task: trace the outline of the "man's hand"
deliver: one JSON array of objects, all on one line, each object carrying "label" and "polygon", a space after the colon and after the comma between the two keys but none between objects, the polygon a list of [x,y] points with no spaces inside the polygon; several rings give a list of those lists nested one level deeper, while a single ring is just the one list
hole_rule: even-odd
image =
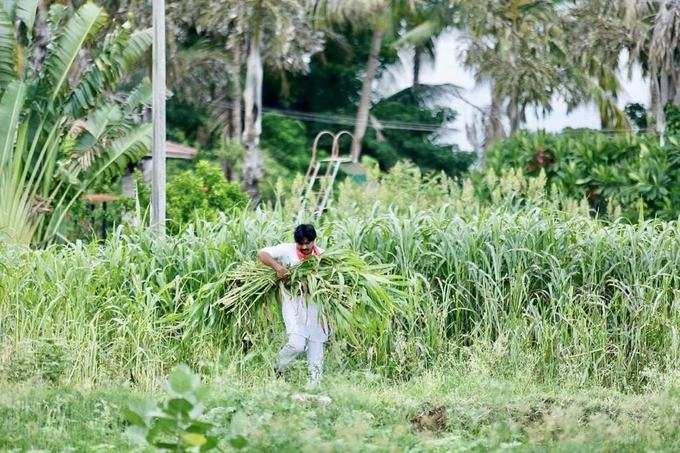
[{"label": "man's hand", "polygon": [[262,250],[258,252],[258,257],[263,264],[271,268],[276,272],[278,279],[282,280],[286,278],[290,273],[289,269],[281,264],[266,252]]},{"label": "man's hand", "polygon": [[279,266],[275,269],[278,279],[282,280],[288,277],[290,273],[288,269],[284,266]]}]

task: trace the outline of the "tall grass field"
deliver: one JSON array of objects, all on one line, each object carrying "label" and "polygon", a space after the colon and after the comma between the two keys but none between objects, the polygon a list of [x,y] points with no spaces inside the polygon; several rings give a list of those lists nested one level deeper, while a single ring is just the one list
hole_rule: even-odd
[{"label": "tall grass field", "polygon": [[[120,408],[139,397],[164,398],[163,384],[174,365],[185,363],[211,387],[207,415],[222,435],[221,449],[349,451],[530,449],[671,450],[680,448],[680,231],[679,222],[643,221],[635,224],[594,219],[581,202],[555,201],[542,181],[511,174],[489,181],[488,203],[479,201],[471,184],[423,176],[411,166],[399,166],[389,174],[360,186],[343,182],[331,210],[316,227],[325,249],[350,249],[393,267],[409,284],[392,319],[364,319],[349,332],[335,332],[328,345],[325,382],[320,391],[331,403],[295,400],[304,380],[303,363],[284,381],[276,381],[270,370],[277,350],[285,340],[278,305],[269,304],[239,325],[221,314],[215,303],[223,295],[219,276],[252,259],[262,246],[290,239],[297,206],[296,197],[283,197],[273,206],[191,226],[181,234],[161,240],[146,232],[121,228],[104,243],[81,242],[35,250],[0,243],[0,448],[103,450],[133,449]],[[235,430],[243,433],[244,444],[225,441]]]}]

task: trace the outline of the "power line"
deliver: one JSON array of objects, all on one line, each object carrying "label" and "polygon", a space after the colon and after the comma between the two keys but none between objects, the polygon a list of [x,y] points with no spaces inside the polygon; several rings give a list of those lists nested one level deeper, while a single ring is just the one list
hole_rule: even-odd
[{"label": "power line", "polygon": [[[296,119],[303,121],[352,126],[356,125],[356,118],[344,115],[316,113],[312,113],[290,110],[286,110],[271,108],[263,108],[265,112],[276,115]],[[443,131],[458,131],[458,129],[449,126],[424,123],[390,120],[383,120],[375,119],[379,124],[380,129],[404,130],[422,132],[429,132],[431,133]],[[376,128],[370,124],[369,127]]]},{"label": "power line", "polygon": [[[293,110],[288,110],[264,107],[263,111],[274,115],[296,119],[301,121],[352,126],[356,126],[356,121],[355,117],[338,114],[312,113]],[[460,130],[451,126],[393,120],[381,120],[376,118],[380,129],[395,130],[401,130],[419,132],[428,132],[432,133],[445,131],[454,132],[460,132]],[[613,135],[620,134],[633,134],[637,132],[649,132],[653,129],[642,129],[638,130],[618,128],[606,128],[604,129],[590,129],[594,132]],[[559,133],[570,134],[576,134],[580,133],[579,128],[567,128]],[[369,120],[368,127],[376,128]]]}]

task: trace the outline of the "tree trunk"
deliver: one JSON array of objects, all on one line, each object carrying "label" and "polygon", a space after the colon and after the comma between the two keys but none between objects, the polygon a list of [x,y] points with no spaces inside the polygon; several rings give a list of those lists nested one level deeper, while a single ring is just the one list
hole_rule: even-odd
[{"label": "tree trunk", "polygon": [[492,85],[491,92],[491,103],[486,123],[484,148],[486,149],[495,142],[505,137],[505,134],[501,118],[501,113],[502,99]]},{"label": "tree trunk", "polygon": [[241,142],[242,124],[242,107],[241,96],[242,92],[241,81],[241,45],[237,37],[233,52],[233,64],[232,81],[234,89],[233,104],[231,113],[231,135],[232,139],[240,143]]},{"label": "tree trunk", "polygon": [[422,54],[423,50],[420,46],[416,46],[414,50],[413,74],[413,86],[416,87],[420,85],[420,75],[422,59]]},{"label": "tree trunk", "polygon": [[513,134],[519,129],[521,122],[519,107],[516,97],[512,96],[510,99],[508,106],[508,117],[510,124],[510,134]]},{"label": "tree trunk", "polygon": [[232,49],[232,70],[230,75],[232,80],[233,94],[233,101],[231,113],[231,131],[230,136],[236,143],[241,143],[242,125],[242,92],[241,77],[243,44],[242,39],[242,33],[243,17],[242,13],[241,2],[237,1],[235,5],[236,12],[235,27],[230,37],[229,47]]},{"label": "tree trunk", "polygon": [[668,72],[669,88],[669,102],[671,102],[673,106],[680,106],[680,71],[673,68]]},{"label": "tree trunk", "polygon": [[244,169],[244,179],[245,189],[255,203],[259,202],[259,184],[263,176],[263,170],[264,160],[259,145],[261,129],[262,94],[263,72],[261,53],[261,35],[260,30],[256,30],[249,36],[249,46],[247,60],[245,88],[243,96],[245,110],[243,140],[245,146]]},{"label": "tree trunk", "polygon": [[[227,125],[225,125],[223,135],[225,139],[237,144],[241,144],[242,124],[242,98],[243,94],[241,85],[242,45],[239,35],[235,33],[231,39],[230,47],[232,51],[232,65],[229,76],[231,77],[232,93],[230,97],[231,107],[229,111],[229,120]],[[221,156],[220,161],[221,166],[224,176],[230,181],[237,181],[238,177],[236,169],[231,159],[226,156]]]},{"label": "tree trunk", "polygon": [[665,107],[669,100],[669,88],[668,79],[665,75],[661,75],[654,78],[653,83],[657,92],[656,119],[656,125],[657,131],[662,138],[665,133],[666,127],[666,122]]},{"label": "tree trunk", "polygon": [[478,168],[484,168],[485,162],[484,137],[482,132],[480,137],[480,128],[477,126],[481,125],[482,130],[484,127],[484,117],[481,115],[475,115],[473,121],[465,125],[466,138],[473,148],[473,150],[477,156],[477,164]]},{"label": "tree trunk", "polygon": [[373,82],[375,78],[379,61],[379,56],[384,32],[380,27],[376,27],[373,32],[369,58],[367,65],[366,72],[364,76],[362,90],[357,113],[351,155],[354,160],[358,162],[361,152],[361,146],[367,128]]},{"label": "tree trunk", "polygon": [[231,162],[224,157],[220,159],[220,165],[225,179],[231,182],[235,182],[238,181],[238,175],[236,169]]}]

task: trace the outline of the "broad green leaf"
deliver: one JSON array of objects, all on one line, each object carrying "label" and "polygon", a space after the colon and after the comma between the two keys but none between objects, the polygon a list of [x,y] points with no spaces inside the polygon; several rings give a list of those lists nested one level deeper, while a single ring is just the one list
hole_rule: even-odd
[{"label": "broad green leaf", "polygon": [[103,47],[99,54],[82,77],[70,96],[66,110],[72,117],[78,117],[88,108],[95,105],[101,92],[113,89],[118,85],[125,75],[129,73],[145,56],[152,43],[152,37],[150,29],[132,33],[125,27],[113,31],[105,37]]},{"label": "broad green leaf", "polygon": [[49,75],[50,101],[54,102],[67,85],[68,77],[78,54],[88,40],[94,36],[105,24],[107,16],[103,9],[90,2],[80,7],[73,17],[67,23],[53,50],[48,56],[45,65]]},{"label": "broad green leaf", "polygon": [[13,23],[16,18],[16,6],[17,0],[4,0],[1,6],[7,14],[10,19]]},{"label": "broad green leaf", "polygon": [[156,404],[150,401],[134,401],[129,404],[128,409],[131,412],[136,414],[142,418],[147,426],[153,417],[157,417],[163,415]]},{"label": "broad green leaf", "polygon": [[238,435],[233,437],[229,440],[229,444],[234,448],[237,449],[241,449],[245,448],[248,444],[248,442],[247,438],[242,435]]},{"label": "broad green leaf", "polygon": [[87,131],[92,135],[95,140],[99,140],[110,125],[117,123],[123,120],[123,115],[119,107],[111,102],[105,104],[98,108],[88,116],[84,126]]},{"label": "broad green leaf", "polygon": [[125,103],[125,109],[126,113],[130,113],[134,111],[139,107],[143,106],[147,106],[151,104],[152,96],[152,85],[149,78],[145,78],[135,89],[131,91]]},{"label": "broad green leaf", "polygon": [[182,440],[187,444],[194,447],[199,447],[207,443],[207,439],[203,434],[190,432],[182,435]]},{"label": "broad green leaf", "polygon": [[140,427],[146,427],[146,423],[142,415],[135,411],[128,408],[123,408],[122,411],[125,417],[132,425]]},{"label": "broad green leaf", "polygon": [[206,434],[213,426],[212,424],[205,422],[196,421],[191,424],[186,430],[187,432],[203,434]]},{"label": "broad green leaf", "polygon": [[200,451],[209,451],[216,448],[217,447],[219,442],[217,437],[213,436],[206,436],[206,438],[207,442],[203,445],[201,446]]},{"label": "broad green leaf", "polygon": [[4,89],[7,84],[17,77],[15,61],[16,55],[16,40],[13,23],[6,10],[0,7],[0,92]]},{"label": "broad green leaf", "polygon": [[167,411],[171,414],[176,416],[179,415],[186,415],[192,410],[193,406],[190,402],[185,399],[181,398],[174,398],[169,401],[167,407]]},{"label": "broad green leaf", "polygon": [[153,30],[150,28],[134,32],[130,38],[123,54],[124,69],[129,70],[136,66],[145,56],[153,43]]},{"label": "broad green leaf", "polygon": [[24,23],[30,34],[33,29],[39,0],[18,0],[16,7],[16,16],[20,21]]},{"label": "broad green leaf", "polygon": [[200,386],[196,389],[195,394],[197,401],[205,402],[209,397],[210,393],[210,390],[208,386]]},{"label": "broad green leaf", "polygon": [[169,378],[169,386],[172,391],[179,394],[185,394],[196,390],[200,384],[200,379],[187,365],[178,365],[173,369]]},{"label": "broad green leaf", "polygon": [[19,81],[13,81],[7,88],[0,101],[0,171],[9,163],[12,156],[25,97],[26,93],[26,87],[24,83]]},{"label": "broad green leaf", "polygon": [[152,426],[149,430],[148,439],[154,439],[161,435],[174,432],[178,428],[177,424],[177,420],[169,417],[164,414],[154,418],[153,421]]}]

